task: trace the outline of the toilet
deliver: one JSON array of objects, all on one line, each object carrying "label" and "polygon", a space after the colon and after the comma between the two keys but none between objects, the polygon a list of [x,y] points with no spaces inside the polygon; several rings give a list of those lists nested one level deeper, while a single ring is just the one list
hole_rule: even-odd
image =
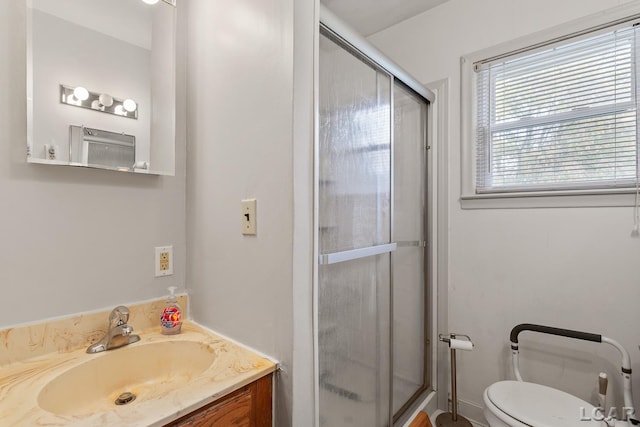
[{"label": "toilet", "polygon": [[484,415],[490,427],[608,427],[604,421],[590,420],[584,419],[592,416],[594,406],[568,393],[539,384],[520,381],[499,381],[486,388],[484,392]]}]

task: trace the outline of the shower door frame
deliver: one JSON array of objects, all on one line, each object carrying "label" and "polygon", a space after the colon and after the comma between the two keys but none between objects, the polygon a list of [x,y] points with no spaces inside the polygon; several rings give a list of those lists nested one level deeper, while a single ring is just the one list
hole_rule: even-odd
[{"label": "shower door frame", "polygon": [[[423,387],[418,390],[407,403],[400,408],[397,415],[393,413],[392,399],[393,391],[393,261],[390,267],[390,284],[391,288],[390,303],[390,378],[390,403],[389,426],[393,426],[401,420],[405,421],[410,411],[420,406],[427,396],[435,390],[433,372],[436,354],[432,339],[433,331],[431,310],[435,310],[435,298],[431,266],[434,259],[431,240],[433,199],[428,189],[434,187],[428,183],[432,177],[429,157],[430,111],[435,95],[376,49],[336,17],[324,6],[320,4],[320,19],[319,28],[329,33],[336,39],[340,40],[343,48],[359,57],[363,57],[391,76],[391,245],[395,245],[394,240],[393,225],[394,147],[394,92],[395,84],[400,83],[426,101],[423,171],[423,188],[424,250],[423,254],[424,264],[424,328],[425,342]],[[319,250],[319,225],[318,221],[319,203],[318,195],[319,191],[319,98],[315,95],[314,167],[314,238],[313,249],[315,262],[313,264],[313,303],[314,387],[315,399],[314,410],[314,424],[319,427],[320,412],[319,403],[320,383],[319,379],[318,304],[319,267],[327,259],[322,259]],[[316,81],[315,93],[318,88]],[[318,67],[316,63],[316,76]]]},{"label": "shower door frame", "polygon": [[[429,209],[430,205],[429,200],[429,145],[428,140],[429,110],[431,103],[394,75],[392,76],[391,115],[395,118],[395,95],[396,85],[402,86],[404,90],[412,92],[416,97],[420,97],[425,101],[426,107],[424,113],[424,126],[421,138],[423,146],[420,172],[421,190],[422,240],[417,243],[423,248],[422,263],[423,261],[422,281],[424,286],[423,305],[423,331],[424,335],[423,352],[423,379],[422,386],[399,408],[397,413],[393,413],[393,400],[391,405],[392,413],[390,427],[406,416],[409,411],[425,394],[433,389],[433,379],[431,369],[435,352],[429,351],[432,344],[431,318],[428,311],[431,307],[431,299],[430,290],[431,286],[430,235],[429,230],[430,218]],[[391,395],[393,399],[394,363],[393,351],[394,330],[393,326],[394,322],[394,283],[393,279],[394,269],[394,254],[391,253],[391,334],[390,341],[392,345],[391,350]],[[392,242],[396,242],[394,230],[394,212],[395,208],[394,193],[395,160],[394,156],[395,146],[395,123],[392,121],[391,189],[392,204],[391,213],[391,228]]]}]

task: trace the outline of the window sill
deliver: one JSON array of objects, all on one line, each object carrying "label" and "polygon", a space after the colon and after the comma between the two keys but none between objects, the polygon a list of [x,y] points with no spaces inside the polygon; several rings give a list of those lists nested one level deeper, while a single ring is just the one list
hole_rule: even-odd
[{"label": "window sill", "polygon": [[516,209],[539,208],[570,208],[593,207],[630,207],[635,205],[635,189],[618,189],[616,190],[586,190],[533,192],[477,194],[465,194],[460,197],[461,209]]}]

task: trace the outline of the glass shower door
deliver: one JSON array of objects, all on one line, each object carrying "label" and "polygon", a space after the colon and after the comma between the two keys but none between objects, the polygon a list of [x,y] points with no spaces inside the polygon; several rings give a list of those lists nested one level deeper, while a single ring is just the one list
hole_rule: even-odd
[{"label": "glass shower door", "polygon": [[390,400],[391,367],[391,320],[390,311],[391,262],[390,253],[395,247],[391,240],[391,93],[392,77],[363,58],[341,47],[327,32],[323,32],[320,42],[319,159],[319,259],[318,276],[318,328],[319,410],[320,426],[332,427],[341,426],[382,427],[389,425],[391,414]]},{"label": "glass shower door", "polygon": [[394,192],[393,237],[398,249],[392,254],[393,279],[393,412],[397,417],[428,385],[427,335],[425,309],[428,305],[425,282],[427,261],[425,244],[426,196],[426,128],[427,106],[425,101],[396,80],[394,86]]}]

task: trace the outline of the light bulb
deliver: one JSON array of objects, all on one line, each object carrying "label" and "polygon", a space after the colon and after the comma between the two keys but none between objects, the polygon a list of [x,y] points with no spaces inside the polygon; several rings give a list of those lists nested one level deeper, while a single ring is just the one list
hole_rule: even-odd
[{"label": "light bulb", "polygon": [[99,103],[104,106],[107,107],[111,107],[113,104],[113,98],[111,95],[104,93],[99,96]]},{"label": "light bulb", "polygon": [[115,110],[114,108],[114,113],[118,115],[124,115],[128,114],[124,111],[124,109],[122,105],[116,105]]},{"label": "light bulb", "polygon": [[75,97],[76,98],[81,101],[87,100],[89,97],[89,93],[87,89],[83,87],[79,86],[74,89],[73,93]]},{"label": "light bulb", "polygon": [[123,106],[125,110],[129,112],[133,112],[136,111],[137,107],[137,105],[135,101],[131,99],[125,99],[123,102]]},{"label": "light bulb", "polygon": [[155,4],[160,0],[143,0],[143,2],[151,5]]}]

